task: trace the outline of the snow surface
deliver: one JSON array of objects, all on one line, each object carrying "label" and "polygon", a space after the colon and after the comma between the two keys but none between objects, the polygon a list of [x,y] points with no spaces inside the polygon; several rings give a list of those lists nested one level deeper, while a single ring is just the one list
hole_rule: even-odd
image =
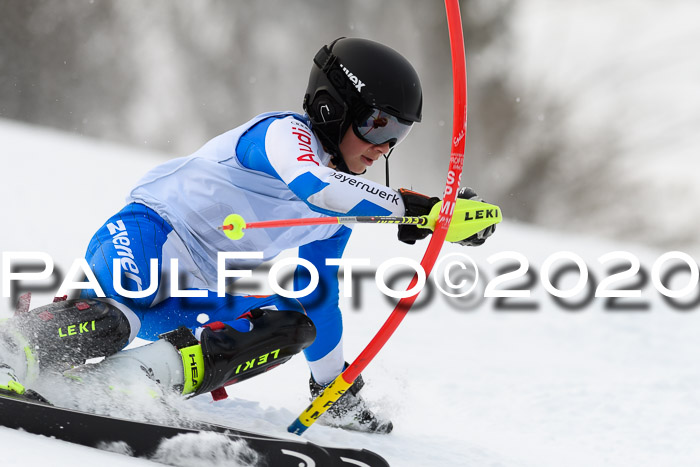
[{"label": "snow surface", "polygon": [[[394,420],[395,430],[391,435],[367,435],[314,425],[304,437],[317,443],[375,450],[395,466],[451,465],[489,466],[656,466],[660,465],[693,466],[700,464],[700,372],[696,363],[700,342],[696,335],[700,322],[697,307],[683,312],[670,308],[649,284],[643,286],[641,299],[650,307],[645,311],[609,311],[600,297],[575,312],[557,305],[536,274],[529,301],[539,308],[533,311],[498,311],[495,299],[481,299],[469,310],[465,298],[455,304],[438,292],[408,317],[364,374],[367,384],[363,394]],[[74,259],[81,257],[93,231],[122,206],[124,195],[141,174],[164,159],[154,154],[0,120],[3,168],[0,172],[0,192],[4,220],[0,235],[1,251],[43,251],[49,253],[64,274]],[[191,416],[287,437],[286,427],[308,403],[308,369],[299,356],[276,370],[228,389],[231,398],[213,404],[207,395],[177,404]],[[441,255],[464,252],[475,259],[483,276],[475,293],[483,293],[484,286],[506,262],[488,263],[487,257],[505,251],[518,251],[529,260],[531,270],[539,274],[546,257],[558,251],[569,250],[583,258],[599,281],[610,273],[597,261],[600,255],[621,249],[634,253],[648,272],[661,253],[633,245],[613,244],[600,239],[564,235],[510,222],[506,219],[486,245],[473,250],[447,245]],[[77,446],[0,427],[0,441],[4,464],[65,466],[82,465],[120,466],[153,465],[153,462]],[[369,279],[360,282],[360,307],[353,307],[351,298],[344,299],[346,355],[351,360],[359,353],[393,309]],[[426,242],[414,247],[397,243],[392,226],[358,227],[345,256],[370,258],[374,267],[393,257],[421,258]],[[182,445],[174,454],[185,465],[224,465],[215,459],[194,463],[196,451],[182,452]],[[34,306],[48,302],[59,284],[48,281],[37,284],[46,290],[34,296]],[[13,304],[3,298],[0,314],[8,314]],[[524,287],[522,279],[508,285]],[[560,287],[568,287],[568,274]]]}]

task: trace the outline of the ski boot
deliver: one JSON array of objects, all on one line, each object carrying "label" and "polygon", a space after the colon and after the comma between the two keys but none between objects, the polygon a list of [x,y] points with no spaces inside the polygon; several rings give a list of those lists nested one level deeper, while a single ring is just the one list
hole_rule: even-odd
[{"label": "ski boot", "polygon": [[46,399],[34,391],[25,387],[25,383],[31,383],[36,380],[37,372],[36,360],[26,339],[7,322],[10,320],[3,320],[0,324],[0,366],[0,395],[21,399],[49,403]]},{"label": "ski boot", "polygon": [[31,389],[27,389],[19,380],[16,375],[14,370],[6,364],[0,363],[0,395],[2,396],[31,401],[38,402],[46,404],[50,404],[49,401],[39,394]]},{"label": "ski boot", "polygon": [[22,395],[26,390],[24,386],[19,382],[14,370],[9,366],[3,363],[0,363],[0,394],[5,395]]},{"label": "ski boot", "polygon": [[[225,324],[219,322],[206,325],[201,334],[201,354],[204,371],[201,377],[201,384],[194,386],[194,396],[211,391],[215,401],[227,397],[224,387],[248,379],[280,365],[311,344],[317,335],[313,322],[306,315],[296,311],[255,309],[248,312],[238,319],[249,319],[252,329],[247,332],[240,332]],[[183,354],[183,361],[190,372],[190,376],[195,379],[193,358],[190,354],[186,362]]]},{"label": "ski boot", "polygon": [[128,317],[115,302],[86,299],[70,300],[58,297],[50,304],[29,311],[29,295],[21,297],[20,307],[13,317],[0,324],[0,342],[2,346],[0,377],[0,389],[3,393],[46,402],[44,398],[29,388],[43,382],[47,375],[61,375],[65,370],[83,364],[86,360],[113,354],[128,344],[131,333],[131,325]]},{"label": "ski boot", "polygon": [[[365,400],[359,395],[359,391],[364,387],[364,381],[361,374],[349,388],[326,412],[326,416],[319,419],[319,422],[327,425],[356,431],[387,434],[393,430],[393,425],[391,421],[379,418],[368,406]],[[311,375],[309,384],[312,400],[319,396],[326,387],[317,383]]]},{"label": "ski boot", "polygon": [[[162,387],[190,397],[210,392],[216,401],[227,397],[224,387],[247,379],[269,370],[285,362],[312,343],[315,337],[315,327],[307,315],[294,311],[270,311],[255,309],[241,317],[250,321],[252,328],[249,332],[241,332],[222,322],[211,323],[203,327],[199,342],[190,329],[183,327],[161,335],[159,341],[140,347],[120,352],[93,366],[100,371],[90,373],[109,374],[115,376],[145,372],[148,377]],[[71,375],[85,381],[88,373],[72,371]]]}]

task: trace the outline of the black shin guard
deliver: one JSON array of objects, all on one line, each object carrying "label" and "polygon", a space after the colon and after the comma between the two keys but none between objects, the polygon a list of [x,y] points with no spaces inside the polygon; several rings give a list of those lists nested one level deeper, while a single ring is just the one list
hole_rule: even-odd
[{"label": "black shin guard", "polygon": [[76,299],[55,302],[17,315],[15,319],[17,328],[33,347],[40,368],[64,368],[82,364],[88,359],[112,355],[126,346],[129,342],[131,327],[127,317],[115,306],[106,302],[90,299]]},{"label": "black shin guard", "polygon": [[308,346],[314,341],[316,334],[315,326],[307,316],[299,312],[278,310],[270,311],[257,309],[249,312],[247,318],[251,321],[253,328],[248,332],[240,332],[222,323],[213,323],[202,332],[201,343],[206,371],[202,383],[196,391],[197,395],[216,390],[224,386],[236,383],[257,375],[283,363]]}]

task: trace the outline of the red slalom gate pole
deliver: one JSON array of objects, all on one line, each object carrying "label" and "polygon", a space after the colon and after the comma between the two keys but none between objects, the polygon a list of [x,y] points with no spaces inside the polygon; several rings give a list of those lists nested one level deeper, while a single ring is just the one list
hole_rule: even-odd
[{"label": "red slalom gate pole", "polygon": [[[462,172],[466,141],[467,117],[467,99],[466,60],[461,19],[458,0],[445,0],[451,50],[453,81],[453,128],[451,154],[442,206],[434,232],[421,262],[422,267],[427,277],[432,270],[446,237],[454,209]],[[288,428],[289,432],[301,435],[342,396],[390,338],[418,297],[418,293],[401,299],[385,323],[362,352],[307,408]],[[417,273],[411,281],[407,289],[414,288],[418,279]]]}]

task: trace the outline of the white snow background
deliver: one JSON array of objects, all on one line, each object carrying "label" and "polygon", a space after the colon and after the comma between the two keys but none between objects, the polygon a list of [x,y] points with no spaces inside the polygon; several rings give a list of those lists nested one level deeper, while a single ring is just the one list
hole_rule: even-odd
[{"label": "white snow background", "polygon": [[[570,251],[583,258],[598,282],[611,272],[597,260],[603,254],[623,249],[637,255],[647,273],[662,252],[631,245],[617,245],[598,239],[559,234],[509,222],[507,213],[495,236],[479,249],[445,245],[441,258],[450,253],[466,253],[476,261],[482,276],[474,293],[456,304],[438,292],[419,309],[410,313],[386,346],[364,373],[367,384],[363,395],[394,420],[395,430],[391,435],[368,435],[313,425],[304,437],[317,443],[375,450],[395,466],[592,466],[692,466],[700,464],[700,371],[698,367],[700,315],[696,308],[683,312],[669,307],[649,282],[643,287],[641,301],[649,305],[647,311],[612,311],[605,308],[605,299],[597,298],[577,311],[564,310],[544,289],[539,274],[546,258],[557,251]],[[0,198],[2,202],[1,251],[42,251],[50,254],[63,275],[75,258],[81,258],[90,236],[112,214],[121,208],[126,191],[147,169],[163,161],[158,155],[7,121],[0,121],[4,168],[0,173]],[[286,437],[286,427],[308,403],[308,369],[300,355],[276,370],[229,388],[230,399],[215,403],[207,395],[179,403],[179,408],[194,417]],[[68,466],[79,465],[145,465],[154,463],[0,428],[0,444],[5,464]],[[479,298],[485,286],[508,261],[489,264],[487,257],[505,251],[516,251],[526,256],[535,275],[531,297],[525,301],[539,307],[534,311],[499,311],[494,299]],[[391,312],[392,306],[369,279],[360,282],[361,308],[354,309],[350,298],[344,299],[345,345],[348,360],[355,358]],[[370,258],[374,268],[393,257],[421,258],[427,242],[412,247],[395,241],[395,226],[358,227],[348,247],[346,257]],[[203,439],[171,448],[169,459],[178,458],[181,465],[225,465],[215,453],[202,459],[202,452],[215,452],[215,440]],[[47,303],[53,295],[51,290],[34,295],[34,307]],[[577,276],[571,272],[558,287],[571,287]],[[521,278],[498,288],[526,288]],[[14,304],[3,298],[0,314],[7,315]],[[688,278],[680,273],[671,288],[681,288]],[[616,284],[633,289],[634,280]],[[698,287],[682,303],[697,297]],[[566,301],[577,303],[584,293]]]}]

